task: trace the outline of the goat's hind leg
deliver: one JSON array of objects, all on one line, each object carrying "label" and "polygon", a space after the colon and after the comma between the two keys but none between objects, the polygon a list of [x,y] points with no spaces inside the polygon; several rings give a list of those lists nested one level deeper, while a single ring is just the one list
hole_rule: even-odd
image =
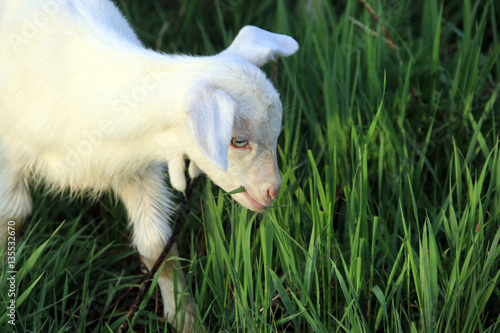
[{"label": "goat's hind leg", "polygon": [[10,220],[11,228],[13,223],[16,231],[20,230],[23,224],[32,212],[32,200],[29,191],[28,184],[28,180],[20,175],[19,173],[13,172],[7,167],[8,165],[0,157],[0,245],[6,239]]},{"label": "goat's hind leg", "polygon": [[[169,218],[172,209],[169,193],[162,176],[162,170],[159,166],[150,169],[124,185],[120,185],[115,190],[126,207],[133,230],[133,242],[149,269],[151,269],[167,243],[172,233]],[[167,260],[172,256],[177,256],[177,251],[175,245],[170,252],[158,281],[162,296],[165,314],[170,322],[179,329],[182,325],[181,314],[184,310],[184,324],[182,332],[193,332],[194,327],[194,305],[190,296],[182,291],[184,287],[184,276],[177,261]],[[177,283],[175,283],[175,274],[177,274]],[[176,295],[178,300],[176,305]]]}]

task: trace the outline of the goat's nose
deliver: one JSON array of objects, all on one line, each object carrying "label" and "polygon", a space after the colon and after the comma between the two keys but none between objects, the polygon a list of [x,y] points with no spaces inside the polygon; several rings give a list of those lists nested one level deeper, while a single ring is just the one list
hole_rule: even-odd
[{"label": "goat's nose", "polygon": [[279,191],[279,187],[275,189],[275,188],[270,187],[267,192],[268,196],[268,197],[270,200],[271,201],[275,199],[278,195]]}]

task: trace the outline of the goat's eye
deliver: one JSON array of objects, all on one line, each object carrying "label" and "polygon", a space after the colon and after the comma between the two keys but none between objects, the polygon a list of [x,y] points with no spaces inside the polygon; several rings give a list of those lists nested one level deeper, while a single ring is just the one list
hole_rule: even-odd
[{"label": "goat's eye", "polygon": [[231,143],[234,147],[239,148],[243,148],[247,146],[248,146],[249,143],[248,140],[236,138],[233,138],[231,141]]}]

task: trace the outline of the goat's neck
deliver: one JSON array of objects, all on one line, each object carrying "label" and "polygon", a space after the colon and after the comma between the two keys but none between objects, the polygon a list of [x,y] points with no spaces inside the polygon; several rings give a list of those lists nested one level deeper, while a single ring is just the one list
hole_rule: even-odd
[{"label": "goat's neck", "polygon": [[[180,133],[185,129],[187,98],[186,94],[199,75],[200,68],[204,62],[203,58],[197,58],[198,61],[193,61],[191,57],[165,55],[147,50],[143,50],[137,54],[132,54],[126,61],[127,65],[126,72],[120,73],[120,63],[113,63],[117,72],[121,74],[117,79],[120,83],[117,87],[108,88],[110,97],[109,106],[104,115],[105,121],[112,124],[113,131],[109,137],[121,141],[125,141],[130,144],[143,143],[146,149],[162,154],[166,150],[173,154],[182,154],[182,143],[178,143]],[[105,86],[102,91],[107,91]]]}]

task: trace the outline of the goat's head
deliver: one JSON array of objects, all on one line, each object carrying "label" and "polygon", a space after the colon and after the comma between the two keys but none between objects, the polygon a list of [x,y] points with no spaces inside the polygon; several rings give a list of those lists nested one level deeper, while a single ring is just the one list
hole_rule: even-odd
[{"label": "goat's head", "polygon": [[241,30],[229,48],[213,58],[216,69],[205,72],[210,74],[205,79],[197,81],[188,94],[187,123],[198,149],[188,154],[191,160],[190,173],[193,177],[200,168],[218,185],[227,191],[232,191],[244,186],[245,191],[233,194],[234,198],[249,210],[262,211],[273,201],[278,194],[281,184],[281,180],[277,165],[276,146],[281,127],[282,108],[278,93],[262,71],[258,68],[278,56],[290,56],[298,50],[298,44],[291,37],[271,33],[252,26],[247,26]]}]

